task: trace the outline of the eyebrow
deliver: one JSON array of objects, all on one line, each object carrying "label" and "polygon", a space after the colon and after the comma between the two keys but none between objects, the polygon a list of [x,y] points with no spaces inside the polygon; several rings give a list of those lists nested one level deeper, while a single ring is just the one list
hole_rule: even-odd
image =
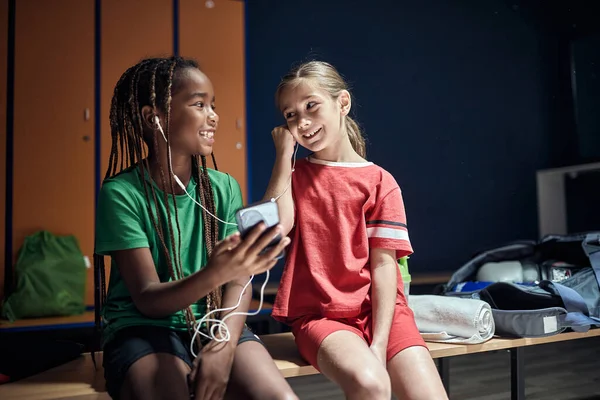
[{"label": "eyebrow", "polygon": [[199,97],[200,98],[205,98],[209,95],[207,93],[203,92],[194,92],[188,97],[191,99]]},{"label": "eyebrow", "polygon": [[[305,101],[313,97],[321,97],[316,93],[312,93],[308,95],[301,99],[301,101]],[[291,106],[287,105],[281,109],[281,112],[285,112],[288,108],[291,108]]]}]

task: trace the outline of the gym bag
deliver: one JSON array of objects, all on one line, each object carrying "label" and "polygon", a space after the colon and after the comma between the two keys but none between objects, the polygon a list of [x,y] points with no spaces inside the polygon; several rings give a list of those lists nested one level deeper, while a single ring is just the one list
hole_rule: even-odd
[{"label": "gym bag", "polygon": [[40,231],[26,238],[20,252],[15,266],[16,284],[13,291],[7,298],[2,308],[2,316],[12,321],[23,318],[65,316],[80,314],[85,311],[86,264],[77,240],[74,236],[56,236],[46,231]]},{"label": "gym bag", "polygon": [[[532,241],[515,242],[477,254],[454,273],[447,284],[441,286],[436,293],[441,295],[480,299],[491,305],[497,336],[518,337],[537,337],[554,335],[569,329],[580,332],[585,332],[593,326],[600,326],[600,232],[566,235],[547,235],[538,242]],[[518,262],[531,278],[518,282],[479,282],[475,278],[480,268],[501,268]]]}]

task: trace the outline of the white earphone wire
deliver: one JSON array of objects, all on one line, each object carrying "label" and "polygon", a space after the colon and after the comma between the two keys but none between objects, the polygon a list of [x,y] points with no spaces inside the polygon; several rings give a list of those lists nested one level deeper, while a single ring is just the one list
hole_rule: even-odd
[{"label": "white earphone wire", "polygon": [[[271,274],[266,270],[266,277],[261,287],[260,294],[260,300],[258,308],[253,312],[233,312],[227,315],[221,320],[214,318],[208,318],[211,314],[219,312],[234,310],[238,308],[241,303],[244,293],[253,280],[254,276],[253,274],[244,287],[235,306],[213,310],[203,316],[196,324],[190,346],[190,352],[196,359],[197,355],[194,351],[194,343],[198,334],[210,340],[213,340],[218,342],[229,341],[231,337],[228,327],[225,323],[226,320],[236,315],[240,315],[253,316],[259,314],[262,308],[264,296],[264,290]],[[237,224],[224,221],[211,213],[188,193],[187,189],[178,176],[173,173],[174,178],[180,188],[184,191],[186,195],[206,212],[217,220],[225,224],[238,226]],[[154,120],[166,143],[168,143],[166,136],[161,126],[159,117],[155,115]],[[288,184],[281,194],[271,199],[272,202],[276,202],[291,186],[292,179],[291,174]],[[201,330],[203,323],[212,322],[213,324],[207,335]],[[292,173],[294,172],[298,147],[297,142],[293,158]],[[171,164],[171,150],[169,145],[168,150],[168,160]]]}]

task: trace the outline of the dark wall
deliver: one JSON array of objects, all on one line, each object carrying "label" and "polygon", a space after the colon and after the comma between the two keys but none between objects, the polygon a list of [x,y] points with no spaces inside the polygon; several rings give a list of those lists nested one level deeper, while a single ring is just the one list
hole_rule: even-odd
[{"label": "dark wall", "polygon": [[568,135],[572,127],[568,62],[568,42],[556,30],[552,19],[522,5],[498,0],[449,2],[445,0],[404,1],[306,0],[301,2],[274,0],[247,0],[247,79],[251,180],[249,184],[253,201],[260,199],[268,183],[274,155],[270,132],[273,127],[284,122],[274,107],[273,94],[279,79],[294,63],[309,59],[322,59],[336,65],[353,87],[355,116],[365,129],[368,141],[368,158],[390,171],[403,189],[411,237],[415,251],[411,261],[411,271],[454,270],[478,249],[517,239],[536,239],[537,229],[535,170],[571,163],[576,146],[571,145]]}]

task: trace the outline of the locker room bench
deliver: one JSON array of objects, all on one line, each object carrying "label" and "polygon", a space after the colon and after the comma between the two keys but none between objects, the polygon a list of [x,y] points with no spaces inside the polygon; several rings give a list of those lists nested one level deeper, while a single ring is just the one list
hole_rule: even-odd
[{"label": "locker room bench", "polygon": [[[110,399],[104,388],[103,371],[101,367],[102,353],[97,353],[98,370],[94,369],[90,354],[86,353],[75,360],[37,375],[10,384],[0,385],[0,399],[28,399],[33,400],[66,399],[75,400]],[[449,385],[448,375],[449,369],[448,361],[452,357],[470,354],[503,350],[509,350],[511,355],[511,399],[525,400],[524,389],[524,368],[523,349],[528,346],[600,336],[600,329],[594,329],[584,333],[570,332],[543,338],[527,339],[502,339],[496,338],[479,345],[464,345],[427,343],[433,359],[438,359],[440,371],[447,389]],[[282,333],[261,336],[264,342],[284,377],[288,378],[318,374],[316,370],[301,359],[298,353],[291,333]]]}]

